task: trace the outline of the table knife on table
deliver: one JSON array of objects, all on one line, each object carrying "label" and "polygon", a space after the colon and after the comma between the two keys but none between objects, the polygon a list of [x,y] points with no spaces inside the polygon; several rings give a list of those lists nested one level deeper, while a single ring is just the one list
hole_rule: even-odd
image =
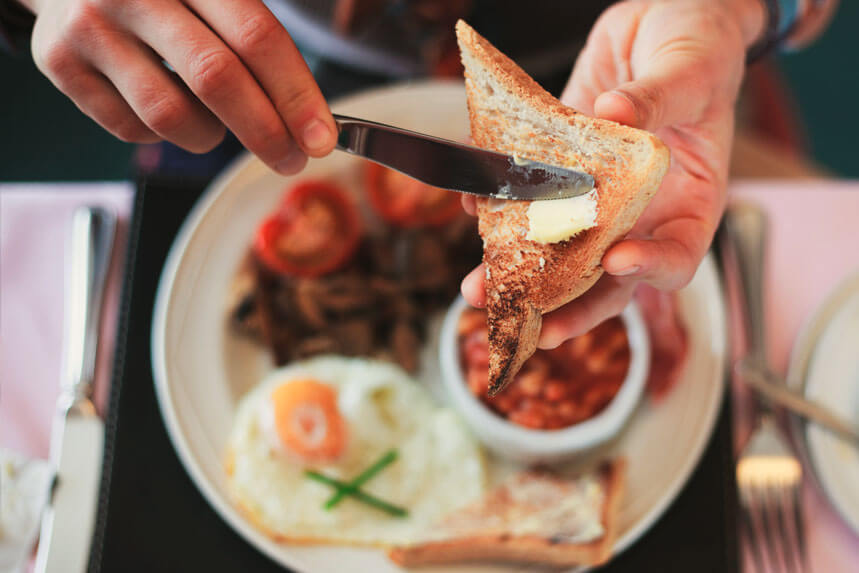
[{"label": "table knife on table", "polygon": [[116,217],[105,209],[85,207],[74,211],[67,269],[66,300],[65,304],[66,342],[63,378],[51,435],[50,458],[56,473],[50,501],[42,520],[35,572],[40,573],[80,573],[87,569],[97,506],[103,455],[104,426],[93,405],[92,395],[99,327],[104,287],[112,253],[116,224]]},{"label": "table knife on table", "polygon": [[591,175],[583,172],[529,160],[376,122],[334,114],[338,129],[337,149],[352,154],[357,155],[398,171],[432,186],[454,191],[502,199],[531,201],[569,198],[585,194],[594,189],[595,182]]}]

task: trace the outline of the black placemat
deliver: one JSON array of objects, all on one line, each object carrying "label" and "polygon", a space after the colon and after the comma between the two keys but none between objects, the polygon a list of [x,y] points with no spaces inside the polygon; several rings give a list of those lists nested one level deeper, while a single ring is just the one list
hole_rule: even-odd
[{"label": "black placemat", "polygon": [[[154,297],[163,264],[176,232],[205,185],[205,180],[147,179],[139,186],[134,205],[120,315],[120,324],[107,425],[105,462],[98,521],[91,554],[90,571],[110,573],[197,572],[219,573],[236,571],[275,572],[284,570],[249,545],[210,508],[184,470],[168,438],[155,397],[150,356],[150,333]],[[736,494],[732,468],[730,417],[727,403],[720,415],[717,429],[704,457],[687,486],[662,519],[641,540],[606,567],[604,571],[727,572],[739,569],[735,520]]]}]

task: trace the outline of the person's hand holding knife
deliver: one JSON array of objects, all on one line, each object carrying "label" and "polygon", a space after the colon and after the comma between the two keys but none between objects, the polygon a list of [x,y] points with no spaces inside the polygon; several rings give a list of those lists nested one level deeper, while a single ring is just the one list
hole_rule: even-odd
[{"label": "person's hand holding knife", "polygon": [[[219,143],[228,127],[246,147],[276,171],[287,175],[302,170],[308,156],[322,157],[334,148],[336,129],[328,106],[302,57],[284,27],[259,0],[19,0],[37,16],[32,39],[33,57],[39,69],[85,113],[121,140],[133,142],[153,142],[164,139],[193,152],[206,152]],[[176,71],[174,75],[163,62]]]}]

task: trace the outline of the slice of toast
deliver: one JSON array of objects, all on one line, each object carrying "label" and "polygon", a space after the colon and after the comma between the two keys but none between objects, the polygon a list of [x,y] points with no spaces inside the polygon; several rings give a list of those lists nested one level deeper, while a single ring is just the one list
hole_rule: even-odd
[{"label": "slice of toast", "polygon": [[479,231],[484,242],[490,356],[489,395],[494,395],[506,386],[536,349],[543,315],[580,296],[602,276],[601,259],[606,250],[629,231],[657,190],[669,164],[669,150],[655,135],[617,123],[588,117],[560,103],[461,19],[455,26],[464,68],[472,141],[480,147],[587,172],[594,176],[597,199],[597,225],[561,242],[545,244],[525,239],[529,226],[527,214],[529,202],[478,200]]},{"label": "slice of toast", "polygon": [[[617,515],[624,487],[624,461],[617,460],[604,464],[594,471],[572,478],[541,471],[522,472],[487,494],[480,502],[462,509],[447,517],[443,523],[434,528],[433,533],[438,539],[410,546],[393,548],[388,556],[397,564],[408,567],[444,563],[487,561],[531,563],[556,566],[597,565],[604,563],[610,558],[617,533]],[[583,506],[584,502],[595,504],[598,525]]]}]

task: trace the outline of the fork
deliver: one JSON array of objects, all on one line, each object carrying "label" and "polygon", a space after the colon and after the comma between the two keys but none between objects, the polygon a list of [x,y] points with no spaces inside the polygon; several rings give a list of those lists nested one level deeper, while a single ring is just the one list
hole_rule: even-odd
[{"label": "fork", "polygon": [[[803,519],[800,500],[802,480],[802,467],[777,423],[773,406],[767,399],[758,395],[758,414],[754,430],[741,453],[735,470],[740,495],[741,523],[757,571],[804,571],[806,567]],[[738,365],[738,372],[755,372],[771,380],[780,380],[768,364],[765,337],[763,302],[764,241],[767,229],[766,218],[761,209],[749,204],[734,204],[728,208],[725,219],[726,238],[725,249],[732,257],[740,285],[747,353]]]}]

